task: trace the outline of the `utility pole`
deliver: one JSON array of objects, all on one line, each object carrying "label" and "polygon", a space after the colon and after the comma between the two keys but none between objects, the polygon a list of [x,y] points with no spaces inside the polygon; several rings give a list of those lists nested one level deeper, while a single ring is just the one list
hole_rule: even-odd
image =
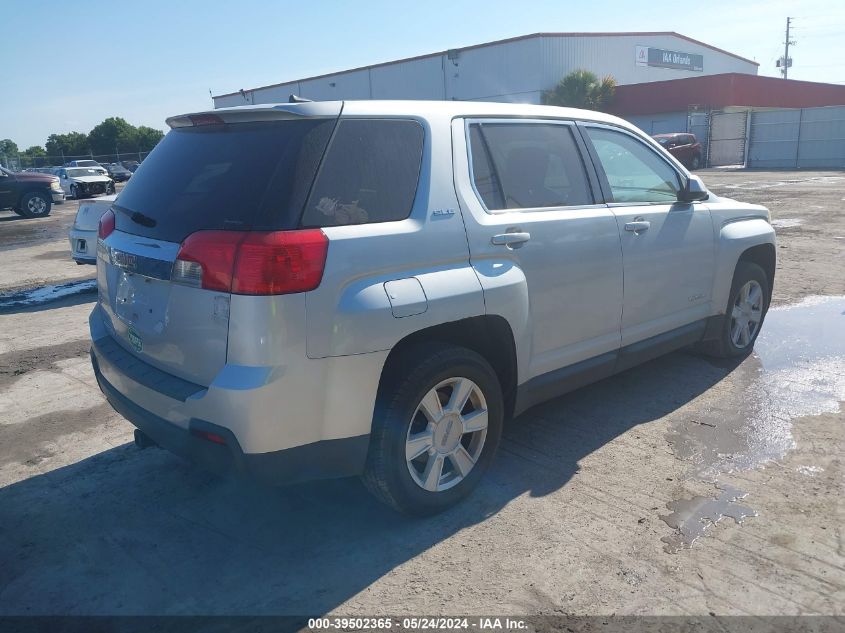
[{"label": "utility pole", "polygon": [[796,44],[796,42],[790,39],[791,17],[787,17],[786,28],[784,56],[778,60],[776,66],[780,68],[784,79],[788,79],[788,70],[792,64],[792,60],[789,56],[789,47]]}]

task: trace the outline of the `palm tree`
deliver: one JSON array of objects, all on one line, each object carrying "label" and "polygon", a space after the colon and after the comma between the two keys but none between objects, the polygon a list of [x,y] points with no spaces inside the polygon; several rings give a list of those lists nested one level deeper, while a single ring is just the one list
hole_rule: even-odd
[{"label": "palm tree", "polygon": [[542,92],[542,103],[546,105],[564,106],[596,110],[600,110],[610,104],[615,94],[616,80],[609,75],[600,80],[594,73],[586,70],[575,70],[564,77],[553,89]]}]

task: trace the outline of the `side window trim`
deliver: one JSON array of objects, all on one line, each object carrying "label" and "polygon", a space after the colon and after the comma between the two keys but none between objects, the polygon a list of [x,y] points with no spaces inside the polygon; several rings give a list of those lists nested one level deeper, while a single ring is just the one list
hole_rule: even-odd
[{"label": "side window trim", "polygon": [[[510,118],[506,117],[474,118],[464,118],[464,133],[469,172],[469,181],[476,199],[486,213],[493,215],[507,213],[546,212],[551,211],[589,209],[605,206],[599,181],[592,160],[588,160],[588,148],[577,129],[577,122],[573,120],[555,119],[528,119],[517,117]],[[578,151],[593,202],[589,204],[563,206],[514,208],[489,210],[475,184],[473,158],[471,148],[470,131],[472,125],[479,125],[482,140],[496,178],[500,193],[503,199],[502,183],[491,155],[483,130],[484,124],[511,124],[564,125],[569,127]]]},{"label": "side window trim", "polygon": [[608,205],[612,204],[612,195],[609,184],[597,154],[593,145],[587,134],[586,128],[587,124],[582,121],[576,121],[576,127],[580,141],[585,149],[595,178],[598,184],[597,191],[600,192],[600,196],[596,196],[596,200],[603,205]]},{"label": "side window trim", "polygon": [[[500,198],[504,202],[506,199],[501,178],[499,173],[497,164],[493,159],[491,151],[484,130],[484,123],[478,122],[478,131],[484,148],[485,156],[496,182]],[[476,186],[474,174],[474,166],[472,162],[472,153],[471,146],[468,147],[470,162],[470,176],[473,188],[475,192],[487,212],[489,212]]]},{"label": "side window trim", "polygon": [[578,126],[584,141],[587,145],[589,154],[600,179],[605,204],[610,207],[650,206],[672,204],[664,201],[638,202],[614,202],[609,182],[587,131],[589,127],[609,130],[625,134],[639,143],[665,163],[675,174],[678,179],[679,186],[683,188],[688,180],[686,176],[673,164],[637,135],[620,126],[590,121],[578,121]]},{"label": "side window trim", "polygon": [[301,207],[298,211],[297,227],[301,228],[307,205],[311,197],[315,185],[322,171],[328,151],[334,141],[343,112],[343,105],[342,103],[340,112],[335,120],[329,137],[317,163],[313,176],[305,192]]}]

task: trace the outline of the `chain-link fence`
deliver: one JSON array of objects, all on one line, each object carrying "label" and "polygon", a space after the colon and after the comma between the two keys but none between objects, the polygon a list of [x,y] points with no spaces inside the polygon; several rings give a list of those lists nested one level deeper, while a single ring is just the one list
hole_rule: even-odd
[{"label": "chain-link fence", "polygon": [[0,153],[0,165],[12,171],[21,171],[32,168],[41,168],[60,167],[77,160],[93,160],[103,165],[114,163],[140,163],[151,152],[123,152],[111,154],[95,154],[47,156],[31,156],[24,154],[10,154]]}]

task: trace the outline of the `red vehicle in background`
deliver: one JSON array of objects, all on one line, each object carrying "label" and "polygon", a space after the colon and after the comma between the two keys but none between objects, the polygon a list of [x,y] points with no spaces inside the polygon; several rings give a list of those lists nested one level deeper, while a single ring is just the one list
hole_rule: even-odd
[{"label": "red vehicle in background", "polygon": [[702,152],[702,148],[694,134],[688,133],[671,133],[654,135],[653,137],[659,144],[676,158],[686,167],[693,170],[700,168],[703,162]]}]

